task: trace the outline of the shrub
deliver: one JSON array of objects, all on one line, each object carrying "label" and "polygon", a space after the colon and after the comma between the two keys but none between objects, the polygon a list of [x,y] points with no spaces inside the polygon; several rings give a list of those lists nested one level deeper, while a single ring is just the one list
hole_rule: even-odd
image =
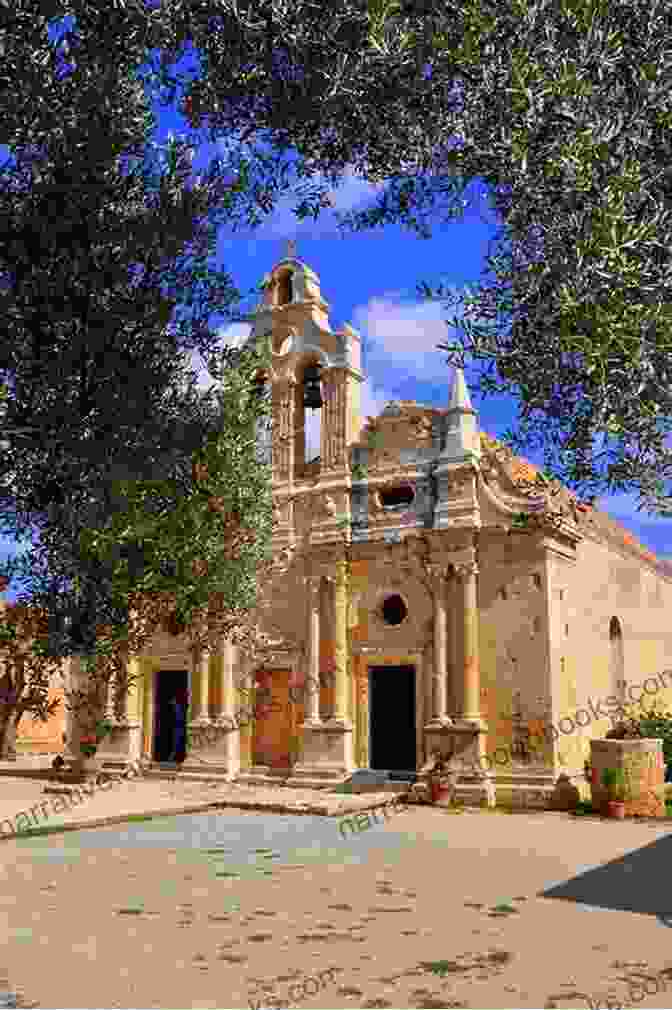
[{"label": "shrub", "polygon": [[614,768],[605,768],[602,775],[602,783],[608,792],[610,799],[617,800],[623,800],[624,796],[624,788],[625,784],[622,770]]},{"label": "shrub", "polygon": [[655,707],[648,711],[621,721],[606,733],[606,739],[622,739],[660,738],[663,742],[664,763],[672,767],[672,713],[658,710]]}]

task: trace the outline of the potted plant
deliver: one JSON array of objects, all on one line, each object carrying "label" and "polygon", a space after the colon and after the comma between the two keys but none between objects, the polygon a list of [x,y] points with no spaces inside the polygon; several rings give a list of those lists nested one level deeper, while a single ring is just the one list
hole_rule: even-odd
[{"label": "potted plant", "polygon": [[436,803],[440,800],[444,800],[450,797],[454,790],[454,785],[453,776],[447,760],[437,751],[434,756],[434,763],[429,772],[429,784],[431,803]]},{"label": "potted plant", "polygon": [[[597,791],[604,798],[604,791],[599,785],[602,771],[607,767],[617,767],[622,769],[627,782],[625,802],[627,816],[665,817],[665,808],[660,787],[664,785],[665,775],[664,765],[672,760],[672,714],[654,709],[631,716],[627,714],[631,707],[624,704],[620,719],[613,719],[614,724],[602,740],[591,740],[591,761],[599,770],[596,780]],[[595,797],[601,806],[602,799]]]},{"label": "potted plant", "polygon": [[429,780],[431,803],[433,804],[437,802],[441,794],[441,775],[444,769],[444,762],[438,753],[435,757],[434,764],[429,773]]},{"label": "potted plant", "polygon": [[616,819],[623,819],[625,815],[625,785],[623,773],[621,769],[607,768],[603,770],[602,779],[602,783],[608,793],[607,808],[608,817]]},{"label": "potted plant", "polygon": [[96,756],[98,748],[103,739],[110,733],[113,727],[109,720],[103,719],[97,721],[92,731],[86,733],[80,737],[79,746],[80,756],[76,764],[80,772],[86,775],[95,774],[100,770],[98,760]]},{"label": "potted plant", "polygon": [[89,732],[81,736],[79,742],[79,753],[74,762],[73,771],[77,776],[83,779],[87,779],[96,775],[99,771],[99,762],[96,757],[98,744],[98,740],[94,732]]}]

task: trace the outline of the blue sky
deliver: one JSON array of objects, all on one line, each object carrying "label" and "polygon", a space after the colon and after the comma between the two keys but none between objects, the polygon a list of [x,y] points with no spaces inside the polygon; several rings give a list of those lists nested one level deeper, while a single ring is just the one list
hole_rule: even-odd
[{"label": "blue sky", "polygon": [[[297,242],[297,255],[319,275],[322,294],[330,306],[330,323],[334,330],[347,321],[362,335],[365,381],[362,391],[362,415],[377,415],[390,399],[405,399],[436,406],[447,405],[452,377],[443,352],[435,348],[451,334],[444,317],[454,314],[437,303],[428,303],[415,296],[416,285],[422,281],[435,285],[441,282],[456,288],[479,280],[496,226],[484,188],[477,182],[468,190],[476,205],[466,210],[462,221],[439,225],[429,240],[394,225],[372,231],[357,233],[338,230],[332,211],[322,211],[317,221],[298,221],[290,209],[295,201],[287,197],[256,230],[220,229],[217,252],[219,264],[230,273],[239,291],[248,291],[285,255],[286,241],[291,238]],[[670,553],[670,521],[637,512],[635,495],[620,495],[602,499],[596,503],[624,525],[659,557]],[[495,437],[514,424],[516,416],[515,400],[507,396],[480,399],[471,391],[481,428]],[[352,172],[333,193],[336,210],[360,209],[374,198],[375,190]],[[169,132],[183,133],[186,125],[176,110],[154,107],[158,126],[154,140],[164,140]],[[250,329],[242,323],[221,332],[226,343],[235,342]],[[198,150],[193,165],[195,173],[216,150],[210,144]],[[5,556],[15,545],[0,540],[0,552]],[[543,462],[539,455],[528,454],[533,462]],[[6,598],[15,598],[11,589]]]}]

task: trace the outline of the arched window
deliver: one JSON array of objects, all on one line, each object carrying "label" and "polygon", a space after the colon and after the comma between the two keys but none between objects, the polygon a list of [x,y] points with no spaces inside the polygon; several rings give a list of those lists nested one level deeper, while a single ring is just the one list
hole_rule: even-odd
[{"label": "arched window", "polygon": [[609,627],[609,644],[610,654],[609,658],[611,687],[620,702],[625,700],[625,680],[624,659],[623,638],[621,625],[618,617],[612,616]]},{"label": "arched window", "polygon": [[304,431],[305,435],[304,448],[304,460],[306,464],[314,463],[320,461],[321,446],[321,409],[313,409],[307,408],[305,411],[305,424]]},{"label": "arched window", "polygon": [[[296,447],[297,461],[307,465],[320,462],[321,452],[322,407],[314,406],[306,406],[304,401],[307,394],[310,401],[316,396],[316,389],[321,389],[318,376],[320,371],[316,369],[318,362],[310,361],[303,366],[302,381],[299,385],[299,402],[297,406],[297,431],[302,432],[303,444],[301,453],[299,443]],[[306,383],[306,372],[308,373],[309,383]],[[310,386],[308,395],[305,391]]]},{"label": "arched window", "polygon": [[292,288],[291,273],[288,271],[284,271],[278,276],[277,287],[277,305],[284,305],[289,304],[292,300]]}]

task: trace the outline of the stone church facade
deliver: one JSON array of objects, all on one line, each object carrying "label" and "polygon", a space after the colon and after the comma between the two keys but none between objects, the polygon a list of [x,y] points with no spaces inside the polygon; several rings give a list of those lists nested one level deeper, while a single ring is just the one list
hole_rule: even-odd
[{"label": "stone church facade", "polygon": [[[271,448],[277,551],[259,613],[276,645],[254,664],[225,640],[215,654],[191,655],[181,637],[161,633],[136,664],[137,684],[116,716],[116,729],[101,755],[111,760],[160,760],[166,756],[167,697],[181,684],[191,689],[192,743],[183,768],[217,771],[231,778],[325,784],[342,781],[358,768],[401,774],[419,770],[436,750],[462,760],[458,791],[468,803],[508,793],[543,803],[561,772],[580,774],[591,737],[603,736],[610,725],[609,717],[575,720],[572,732],[548,733],[544,754],[528,745],[536,727],[555,725],[611,696],[626,700],[625,689],[672,667],[672,571],[606,515],[579,502],[565,489],[558,497],[563,517],[549,528],[516,528],[515,516],[537,510],[542,499],[523,492],[520,485],[537,471],[480,431],[463,375],[458,369],[444,409],[392,401],[377,419],[360,417],[361,339],[349,325],[332,332],[318,276],[292,255],[278,263],[267,277],[248,341],[270,336],[272,347],[273,444]],[[266,714],[232,731],[241,682],[273,701]],[[320,457],[306,460],[306,403],[320,402]],[[672,697],[662,685],[652,700],[667,708]],[[321,688],[302,692],[305,681]]]}]

